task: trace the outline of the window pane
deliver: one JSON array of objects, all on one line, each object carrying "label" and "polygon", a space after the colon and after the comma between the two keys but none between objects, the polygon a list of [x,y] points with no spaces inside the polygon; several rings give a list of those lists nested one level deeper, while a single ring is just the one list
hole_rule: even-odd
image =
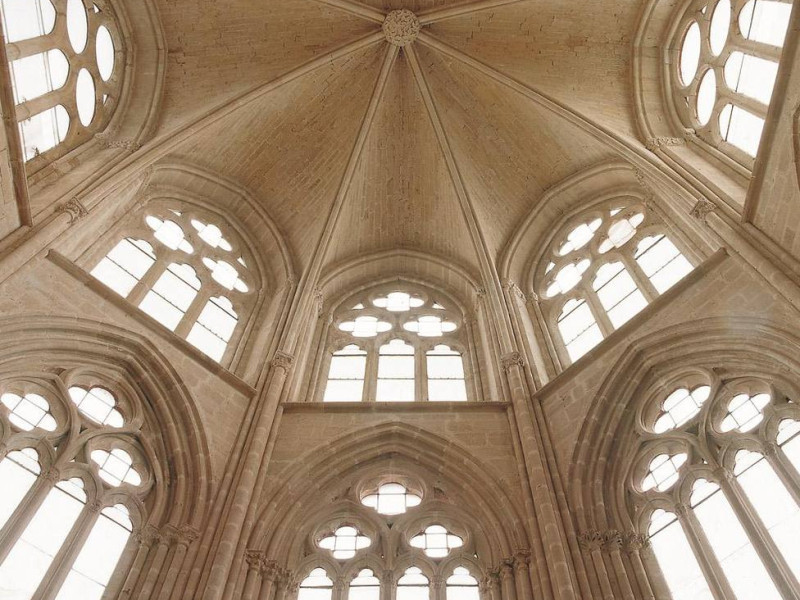
[{"label": "window pane", "polygon": [[2,0],[3,23],[7,42],[15,42],[41,36],[51,32],[55,24],[56,12],[49,0]]},{"label": "window pane", "polygon": [[[55,555],[66,538],[84,506],[85,497],[80,501],[59,487],[55,487],[50,492],[0,567],[0,581],[7,587],[3,590],[4,598],[11,600],[28,600],[32,596],[48,569]],[[66,489],[70,486],[69,482],[58,483]]]},{"label": "window pane", "polygon": [[327,384],[323,400],[325,402],[358,402],[362,401],[363,384],[363,380],[329,380]]},{"label": "window pane", "polygon": [[428,354],[427,359],[427,366],[428,376],[437,379],[464,379],[463,362],[461,356],[435,356]]},{"label": "window pane", "polygon": [[70,121],[69,115],[63,106],[59,105],[37,114],[19,123],[20,133],[26,162],[27,161],[52,148],[62,141],[66,136]]},{"label": "window pane", "polygon": [[366,356],[336,356],[334,355],[331,360],[330,371],[329,377],[333,379],[363,379],[366,365]]},{"label": "window pane", "polygon": [[379,379],[377,383],[377,401],[388,402],[413,402],[415,399],[415,387],[414,380]]},{"label": "window pane", "polygon": [[467,401],[466,387],[463,379],[454,379],[450,380],[438,379],[428,379],[428,396],[430,401]]},{"label": "window pane", "polygon": [[208,329],[199,323],[195,323],[187,337],[187,341],[208,356],[216,361],[220,361],[223,357],[227,347],[227,343]]},{"label": "window pane", "polygon": [[114,508],[107,508],[99,516],[55,600],[100,600],[129,538],[131,531],[105,514],[109,511],[114,511]]},{"label": "window pane", "polygon": [[729,104],[720,112],[720,131],[723,139],[738,147],[751,156],[756,157],[765,120],[735,105]]},{"label": "window pane", "polygon": [[66,81],[69,68],[68,60],[60,50],[52,50],[12,61],[10,65],[15,103],[18,104],[38,97],[63,86]]},{"label": "window pane", "polygon": [[2,492],[0,496],[0,530],[4,526],[34,483],[40,470],[38,465],[36,452],[31,448],[27,448],[24,452],[18,451],[10,452],[0,463],[0,488]]},{"label": "window pane", "polygon": [[713,600],[714,596],[711,592],[693,551],[679,522],[675,520],[671,524],[654,534],[650,539],[652,548],[674,600]]},{"label": "window pane", "polygon": [[777,476],[767,460],[763,458],[739,475],[737,479],[766,527],[769,531],[776,545],[783,555],[796,577],[800,577],[800,509]]},{"label": "window pane", "polygon": [[721,491],[717,491],[699,504],[693,510],[731,586],[738,598],[757,598],[761,600],[774,599],[779,600],[781,597],[727,500]]},{"label": "window pane", "polygon": [[183,312],[154,292],[150,290],[138,307],[171,330],[176,328],[183,316]]}]

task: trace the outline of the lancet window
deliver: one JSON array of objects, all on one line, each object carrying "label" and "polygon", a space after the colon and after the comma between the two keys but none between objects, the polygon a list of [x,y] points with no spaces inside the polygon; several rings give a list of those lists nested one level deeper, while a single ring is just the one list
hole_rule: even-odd
[{"label": "lancet window", "polygon": [[632,466],[630,482],[633,517],[649,540],[662,577],[674,598],[783,598],[783,590],[799,591],[800,564],[800,407],[794,402],[797,392],[788,384],[736,372],[695,372],[673,378],[670,389],[660,389],[640,412],[641,444]]},{"label": "lancet window", "polygon": [[352,298],[335,314],[327,342],[323,368],[325,380],[320,387],[320,398],[326,402],[357,402],[366,401],[389,402],[438,401],[465,401],[471,398],[469,372],[465,365],[466,336],[460,311],[447,300],[426,289],[408,285],[383,286]]},{"label": "lancet window", "polygon": [[693,269],[692,265],[665,231],[665,226],[642,201],[632,197],[619,197],[597,205],[569,220],[554,238],[539,265],[535,280],[544,316],[555,342],[557,351],[565,363],[573,362],[585,354],[616,329],[624,324]]},{"label": "lancet window", "polygon": [[160,323],[218,362],[224,362],[230,357],[243,329],[243,318],[252,310],[258,281],[249,266],[252,259],[226,223],[182,203],[170,202],[149,205],[121,230],[122,239],[116,238],[110,250],[92,266],[91,274]]},{"label": "lancet window", "polygon": [[792,7],[791,0],[694,0],[684,12],[679,25],[673,53],[676,59],[670,66],[673,93],[677,111],[684,125],[696,131],[697,135],[713,147],[718,148],[745,164],[750,164],[757,153],[778,70],[778,65]]},{"label": "lancet window", "polygon": [[3,380],[0,384],[0,537],[0,584],[5,596],[17,600],[52,598],[59,600],[101,600],[118,569],[134,529],[141,527],[144,517],[142,511],[154,481],[145,452],[138,442],[140,433],[129,398],[98,381],[66,371],[60,378],[49,377]]},{"label": "lancet window", "polygon": [[109,0],[1,0],[0,5],[14,99],[25,161],[41,161],[61,155],[89,139],[107,125],[118,103],[124,78],[125,50],[113,8]]}]

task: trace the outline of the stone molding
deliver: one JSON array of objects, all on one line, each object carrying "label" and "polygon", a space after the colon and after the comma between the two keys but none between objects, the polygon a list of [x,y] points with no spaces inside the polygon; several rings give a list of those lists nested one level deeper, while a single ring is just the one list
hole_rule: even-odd
[{"label": "stone molding", "polygon": [[708,215],[716,211],[716,205],[712,202],[706,199],[699,199],[690,211],[690,216],[706,223]]},{"label": "stone molding", "polygon": [[271,367],[274,369],[282,369],[288,374],[293,364],[294,357],[288,354],[281,351],[277,351],[274,356],[270,363]]},{"label": "stone molding", "polygon": [[57,213],[62,214],[67,214],[69,218],[69,223],[70,225],[88,215],[88,211],[78,198],[75,197],[60,205],[56,210]]},{"label": "stone molding", "polygon": [[517,351],[513,351],[505,355],[501,359],[501,364],[504,371],[507,372],[514,367],[524,368],[525,364],[524,359],[521,353]]},{"label": "stone molding", "polygon": [[663,147],[674,146],[681,146],[686,143],[685,139],[677,137],[661,136],[657,136],[646,139],[645,146],[650,152],[655,152]]}]

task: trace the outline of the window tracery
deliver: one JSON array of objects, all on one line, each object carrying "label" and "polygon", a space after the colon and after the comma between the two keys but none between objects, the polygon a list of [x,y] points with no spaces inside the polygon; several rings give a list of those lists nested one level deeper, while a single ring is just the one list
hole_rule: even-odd
[{"label": "window tracery", "polygon": [[[17,600],[39,597],[46,585],[51,596],[60,600],[101,600],[134,531],[143,521],[147,497],[154,484],[154,475],[138,441],[141,425],[132,417],[130,399],[121,402],[109,386],[94,385],[87,375],[64,371],[60,378],[47,377],[0,381],[3,401],[0,410],[0,481],[0,577],[4,591]],[[30,409],[19,418],[23,399],[35,399]],[[81,434],[87,429],[92,429],[92,436]]]},{"label": "window tracery", "polygon": [[677,59],[670,69],[674,101],[681,121],[712,147],[719,148],[744,164],[751,164],[757,152],[775,81],[792,5],[789,0],[696,0],[691,3],[681,18],[674,46]]},{"label": "window tracery", "polygon": [[[485,575],[476,544],[471,534],[429,490],[423,491],[420,483],[411,476],[399,474],[394,476],[371,475],[349,487],[341,505],[331,507],[332,518],[322,518],[322,523],[311,532],[302,551],[301,562],[293,579],[299,587],[298,599],[314,600],[319,599],[376,600],[387,597],[410,600],[475,600],[479,598],[478,583]],[[384,525],[376,525],[374,509],[378,513]]]},{"label": "window tracery", "polygon": [[248,268],[249,257],[242,243],[228,232],[224,223],[216,224],[207,216],[180,202],[161,202],[148,206],[142,216],[125,225],[124,238],[118,241],[91,269],[92,275],[160,323],[218,362],[228,359],[242,332],[244,317],[252,310],[258,285],[255,274]]},{"label": "window tracery", "polygon": [[33,0],[26,2],[3,0],[0,4],[14,98],[25,160],[31,164],[62,155],[106,128],[119,101],[124,76],[126,52],[112,5],[106,0]]},{"label": "window tracery", "polygon": [[692,270],[692,266],[675,244],[664,232],[665,227],[646,205],[638,198],[622,196],[603,202],[569,220],[559,231],[549,246],[537,270],[535,280],[547,324],[556,339],[557,350],[565,362],[574,362],[638,313],[659,295],[671,287]]},{"label": "window tracery", "polygon": [[800,409],[794,401],[797,392],[788,384],[730,371],[721,376],[710,371],[696,371],[672,377],[672,389],[665,390],[660,385],[640,411],[640,446],[631,468],[631,506],[635,520],[647,534],[656,559],[673,598],[732,597],[782,598],[781,591],[797,585],[786,573],[800,576],[800,507],[795,499],[800,497],[800,478],[796,458]]},{"label": "window tracery", "polygon": [[380,286],[350,299],[334,314],[326,344],[327,349],[321,371],[326,380],[320,383],[320,399],[325,402],[409,402],[422,400],[437,401],[465,401],[471,398],[469,372],[463,363],[467,337],[461,315],[447,300],[426,289],[409,284],[393,284]]}]

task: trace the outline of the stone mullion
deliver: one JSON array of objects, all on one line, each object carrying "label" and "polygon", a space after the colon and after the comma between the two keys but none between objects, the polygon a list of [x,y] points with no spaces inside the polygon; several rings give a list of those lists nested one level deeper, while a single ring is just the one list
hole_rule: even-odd
[{"label": "stone mullion", "polygon": [[436,575],[431,579],[430,590],[430,600],[446,600],[446,582],[444,578],[440,575]]},{"label": "stone mullion", "polygon": [[427,365],[427,354],[421,344],[415,344],[415,399],[418,401],[429,401]]},{"label": "stone mullion", "polygon": [[380,579],[381,583],[380,588],[380,600],[395,600],[396,596],[396,580],[394,572],[390,570],[385,570]]},{"label": "stone mullion", "polygon": [[533,373],[536,385],[540,386],[556,374],[552,359],[542,352],[540,346],[540,339],[530,320],[530,316],[527,310],[527,300],[521,289],[512,281],[507,280],[503,285],[504,295],[511,319],[511,325],[516,339],[522,340],[527,354],[534,363]]},{"label": "stone mullion", "polygon": [[764,454],[767,460],[794,500],[800,507],[800,475],[788,459],[780,447],[775,444],[771,444],[766,447]]},{"label": "stone mullion", "polygon": [[85,505],[78,518],[53,559],[47,572],[33,597],[37,600],[49,600],[55,597],[64,582],[87,539],[92,528],[96,522],[102,507],[99,502],[95,501],[90,505]]},{"label": "stone mullion", "polygon": [[379,348],[377,343],[374,339],[371,344],[367,349],[367,353],[365,369],[365,377],[362,395],[363,402],[375,402],[377,397],[377,383],[379,355]]},{"label": "stone mullion", "polygon": [[727,600],[736,597],[715,555],[713,550],[704,533],[700,524],[690,508],[684,505],[680,505],[676,509],[675,513],[704,575],[710,589],[716,600]]},{"label": "stone mullion", "polygon": [[53,468],[48,472],[39,476],[33,487],[23,499],[4,527],[3,535],[0,539],[0,565],[4,561],[15,544],[50,492],[60,480],[60,474],[57,469]]},{"label": "stone mullion", "polygon": [[[60,104],[68,106],[74,101],[74,86],[69,85],[69,78],[66,84],[59,89],[48,92],[42,95],[21,103],[17,105],[15,111],[18,122],[26,120],[42,112]],[[74,119],[74,114],[69,116]]]},{"label": "stone mullion", "polygon": [[202,284],[191,304],[186,311],[174,331],[179,337],[186,338],[194,325],[203,309],[215,292],[210,286],[203,286]]},{"label": "stone mullion", "polygon": [[644,296],[648,304],[652,302],[660,295],[650,280],[641,269],[633,256],[627,252],[622,252],[621,257],[622,261],[638,288]]},{"label": "stone mullion", "polygon": [[545,354],[549,354],[550,361],[554,370],[552,375],[554,376],[563,371],[565,365],[570,363],[568,354],[562,339],[555,320],[549,322],[542,307],[542,300],[537,296],[528,299],[527,305],[530,306],[534,314],[534,318],[532,322],[534,329],[544,342],[547,350]]},{"label": "stone mullion", "polygon": [[773,580],[776,586],[783,596],[789,598],[800,598],[800,586],[791,569],[775,544],[769,531],[764,525],[762,520],[733,475],[725,469],[719,478],[719,484],[737,519],[745,531],[761,561]]},{"label": "stone mullion", "polygon": [[607,337],[616,330],[615,329],[609,318],[605,309],[602,305],[595,291],[594,291],[589,284],[581,288],[582,295],[590,309],[605,339]]},{"label": "stone mullion", "polygon": [[346,600],[346,593],[347,583],[342,577],[338,577],[333,583],[331,600]]},{"label": "stone mullion", "polygon": [[478,362],[479,345],[474,325],[478,322],[466,315],[463,320],[467,341],[465,351],[462,355],[462,359],[465,373],[465,384],[467,385],[468,399],[479,401],[485,400],[481,380],[481,374]]},{"label": "stone mullion", "polygon": [[157,281],[167,269],[170,262],[164,258],[158,258],[154,263],[136,284],[126,298],[128,302],[138,307],[141,302]]}]

